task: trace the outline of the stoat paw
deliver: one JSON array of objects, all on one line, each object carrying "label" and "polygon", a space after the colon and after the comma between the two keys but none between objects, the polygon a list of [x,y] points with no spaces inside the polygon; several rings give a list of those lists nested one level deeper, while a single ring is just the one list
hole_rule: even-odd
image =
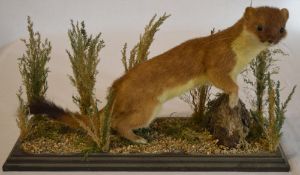
[{"label": "stoat paw", "polygon": [[141,137],[141,138],[138,139],[134,141],[135,143],[142,144],[147,144],[149,142],[147,140]]}]

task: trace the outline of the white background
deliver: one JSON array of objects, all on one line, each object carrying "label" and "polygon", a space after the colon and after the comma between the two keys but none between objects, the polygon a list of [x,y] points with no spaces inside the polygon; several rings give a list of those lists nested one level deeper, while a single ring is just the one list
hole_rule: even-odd
[{"label": "white background", "polygon": [[[25,48],[19,39],[27,37],[26,22],[26,16],[31,16],[34,23],[34,28],[51,41],[53,48],[49,65],[51,71],[48,80],[49,85],[48,98],[66,108],[77,110],[76,106],[72,103],[71,97],[75,92],[66,75],[72,73],[65,49],[69,49],[67,31],[70,26],[70,19],[77,21],[85,20],[88,32],[95,34],[101,31],[106,47],[100,52],[101,62],[98,67],[100,71],[96,87],[96,96],[103,101],[107,90],[111,82],[123,73],[120,51],[124,43],[128,41],[129,49],[137,42],[138,38],[144,27],[155,13],[161,15],[165,12],[172,15],[162,26],[155,38],[153,45],[150,49],[150,56],[156,55],[188,39],[201,36],[208,35],[212,28],[223,29],[230,26],[239,19],[250,2],[246,0],[184,0],[180,1],[170,0],[118,0],[105,1],[95,0],[42,0],[0,0],[0,164],[3,164],[17,138],[19,133],[15,120],[15,113],[17,106],[17,100],[15,94],[21,82],[16,59],[23,54]],[[282,72],[277,77],[282,83],[284,98],[293,85],[300,83],[299,69],[300,65],[299,57],[300,53],[300,0],[253,0],[253,6],[259,6],[264,5],[289,8],[290,16],[287,27],[289,34],[285,40],[278,45],[290,56],[281,58],[279,64]],[[292,167],[292,174],[300,174],[300,151],[299,147],[300,143],[300,124],[298,103],[300,102],[300,94],[298,89],[288,109],[287,118],[283,130],[282,144],[287,154]],[[165,105],[160,115],[165,116],[174,112],[178,115],[188,115],[191,111],[189,106],[177,99],[173,99]],[[268,173],[222,173],[181,173],[184,174],[270,174]],[[97,172],[97,174],[120,174],[118,173]],[[64,174],[94,174],[83,172]],[[23,173],[22,174],[41,174],[43,173]],[[140,173],[127,173],[122,174],[142,174]],[[269,173],[273,174],[287,174],[285,173]],[[8,174],[19,174],[21,173],[4,173]],[[143,173],[147,175],[156,173]],[[241,97],[245,97],[241,91]]]}]

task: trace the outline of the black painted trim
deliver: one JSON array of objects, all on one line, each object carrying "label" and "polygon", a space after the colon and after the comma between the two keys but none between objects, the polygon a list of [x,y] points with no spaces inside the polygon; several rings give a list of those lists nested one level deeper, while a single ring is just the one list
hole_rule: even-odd
[{"label": "black painted trim", "polygon": [[84,157],[84,154],[70,154],[66,155],[52,154],[30,154],[22,152],[19,148],[20,142],[17,141],[8,158],[2,167],[3,171],[235,171],[258,172],[286,172],[290,170],[290,167],[281,147],[274,153],[270,153],[246,155],[202,155],[172,154],[121,154],[99,153],[94,153]]}]

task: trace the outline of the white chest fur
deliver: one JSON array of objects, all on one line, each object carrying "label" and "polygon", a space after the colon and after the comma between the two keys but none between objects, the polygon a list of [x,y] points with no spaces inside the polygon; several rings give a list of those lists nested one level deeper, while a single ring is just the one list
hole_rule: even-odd
[{"label": "white chest fur", "polygon": [[175,87],[173,87],[164,91],[158,98],[158,100],[162,103],[172,98],[182,94],[183,93],[196,87],[200,85],[205,83],[206,82],[206,78],[204,77],[200,77],[196,79],[193,79],[189,81],[184,84],[181,84]]},{"label": "white chest fur", "polygon": [[231,44],[232,49],[236,55],[236,64],[234,68],[231,73],[232,79],[236,79],[237,76],[251,61],[253,59],[263,50],[267,48],[268,44],[266,43],[262,43],[256,35],[244,29],[238,38]]}]

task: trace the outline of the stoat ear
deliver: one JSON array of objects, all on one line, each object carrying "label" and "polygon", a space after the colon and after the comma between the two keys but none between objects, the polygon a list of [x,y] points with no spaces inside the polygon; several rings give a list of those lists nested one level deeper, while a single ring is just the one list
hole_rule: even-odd
[{"label": "stoat ear", "polygon": [[250,16],[253,16],[255,12],[255,8],[251,7],[247,7],[245,10],[244,16],[246,20],[248,20],[252,17]]},{"label": "stoat ear", "polygon": [[286,21],[289,17],[289,13],[287,9],[286,8],[282,8],[284,9],[281,9],[281,13],[285,19]]}]

